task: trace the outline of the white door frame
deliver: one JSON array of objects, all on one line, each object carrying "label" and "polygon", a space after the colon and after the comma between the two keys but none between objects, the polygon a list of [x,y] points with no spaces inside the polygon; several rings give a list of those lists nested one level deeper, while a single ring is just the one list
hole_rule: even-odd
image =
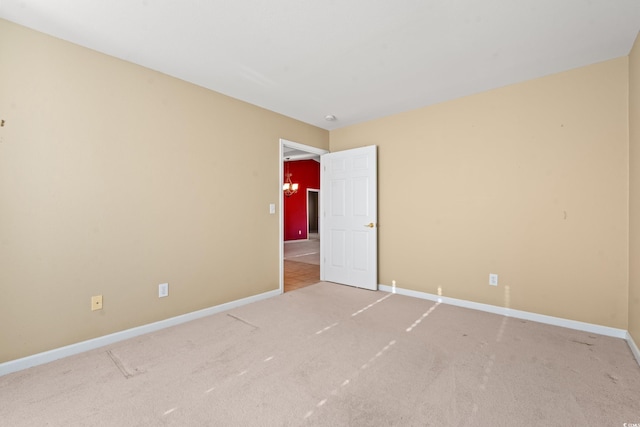
[{"label": "white door frame", "polygon": [[[284,199],[283,190],[284,174],[283,170],[284,166],[284,147],[288,147],[315,154],[320,155],[328,153],[329,151],[280,138],[279,147],[279,179],[278,183],[279,201],[279,287],[280,293],[284,292],[284,217],[283,206],[284,208]],[[319,196],[322,190],[320,187]]]}]

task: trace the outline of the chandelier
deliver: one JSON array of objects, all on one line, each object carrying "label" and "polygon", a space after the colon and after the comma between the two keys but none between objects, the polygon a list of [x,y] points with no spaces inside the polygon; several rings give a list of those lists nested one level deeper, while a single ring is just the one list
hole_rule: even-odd
[{"label": "chandelier", "polygon": [[285,181],[283,185],[283,189],[284,193],[286,196],[290,196],[298,191],[298,183],[292,183],[291,178],[292,174],[289,171],[289,162],[286,162],[287,166],[287,171],[285,175],[286,177]]}]

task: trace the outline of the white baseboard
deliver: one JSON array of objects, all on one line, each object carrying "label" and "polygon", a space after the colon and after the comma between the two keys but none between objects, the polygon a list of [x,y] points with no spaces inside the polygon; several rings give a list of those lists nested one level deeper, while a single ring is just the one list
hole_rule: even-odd
[{"label": "white baseboard", "polygon": [[492,313],[505,316],[547,324],[583,331],[618,338],[627,339],[628,335],[626,330],[609,327],[577,321],[560,318],[502,307],[447,297],[416,291],[385,285],[379,285],[379,290],[428,300],[437,301],[451,305]]},{"label": "white baseboard", "polygon": [[633,354],[639,365],[640,365],[640,350],[634,341],[631,335],[627,332],[627,342]]},{"label": "white baseboard", "polygon": [[0,376],[15,372],[54,361],[66,357],[135,337],[184,323],[265,299],[282,294],[280,290],[271,291],[222,304],[193,312],[163,320],[118,332],[77,343],[11,361],[0,363]]}]

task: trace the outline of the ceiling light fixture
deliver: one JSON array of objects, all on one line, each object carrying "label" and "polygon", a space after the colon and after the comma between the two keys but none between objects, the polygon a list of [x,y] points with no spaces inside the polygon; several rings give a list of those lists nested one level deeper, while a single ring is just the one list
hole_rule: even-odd
[{"label": "ceiling light fixture", "polygon": [[289,162],[286,162],[287,167],[286,178],[283,187],[284,194],[288,197],[294,194],[298,191],[298,187],[299,187],[298,183],[292,183],[291,178],[292,174],[289,171]]},{"label": "ceiling light fixture", "polygon": [[326,121],[336,121],[337,119],[335,115],[334,115],[328,114],[330,115],[326,115],[325,118]]}]

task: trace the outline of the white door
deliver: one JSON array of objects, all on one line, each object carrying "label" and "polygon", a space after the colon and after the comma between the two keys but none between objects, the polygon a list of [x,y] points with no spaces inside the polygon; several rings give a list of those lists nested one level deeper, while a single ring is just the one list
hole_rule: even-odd
[{"label": "white door", "polygon": [[339,283],[373,290],[377,290],[377,166],[376,145],[321,155],[321,231],[320,248],[321,264],[320,268],[321,280]]}]

